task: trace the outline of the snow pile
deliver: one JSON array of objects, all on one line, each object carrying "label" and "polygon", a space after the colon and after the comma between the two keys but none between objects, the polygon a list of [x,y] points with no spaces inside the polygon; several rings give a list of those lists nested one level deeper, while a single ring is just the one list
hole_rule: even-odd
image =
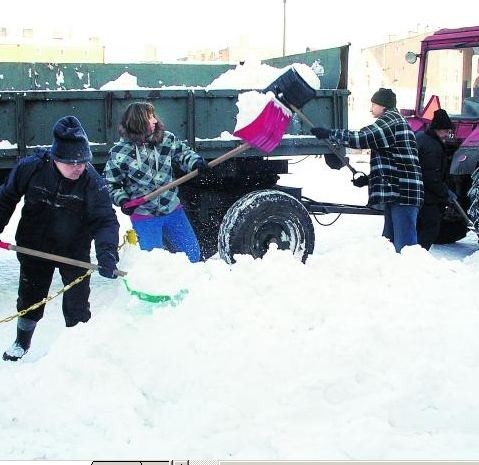
[{"label": "snow pile", "polygon": [[[429,253],[415,245],[396,255],[393,246],[381,237],[382,216],[344,215],[330,227],[316,226],[316,250],[304,265],[288,252],[272,251],[262,261],[239,255],[232,267],[216,257],[193,266],[180,256],[148,258],[143,251],[123,250],[119,267],[152,291],[185,286],[189,291],[178,307],[149,304],[128,293],[121,279],[108,280],[92,274],[91,321],[72,328],[64,328],[60,298],[47,303],[45,317],[38,326],[29,352],[19,363],[0,363],[2,406],[0,421],[3,460],[139,460],[156,460],[160,457],[192,457],[245,460],[312,459],[336,460],[475,459],[479,454],[477,437],[479,374],[479,306],[479,255],[475,234],[452,246],[434,246]],[[292,174],[282,176],[282,185],[302,185],[306,196],[327,201],[364,204],[368,193],[351,185],[349,172],[330,170],[321,159],[312,157],[291,167]],[[15,254],[4,250],[0,269],[4,316],[15,312],[18,266]],[[14,340],[15,324],[0,325],[0,337],[4,348]],[[12,241],[19,211],[1,236]],[[128,217],[118,214],[123,229],[130,229]],[[320,223],[331,223],[337,215],[325,215]],[[51,291],[62,287],[57,274]],[[356,169],[365,169],[352,159]]]},{"label": "snow pile", "polygon": [[211,82],[206,88],[206,90],[225,89],[262,89],[266,87],[280,75],[282,74],[282,70],[268,65],[253,61],[246,61],[243,65],[239,65],[232,69],[227,71]]},{"label": "snow pile", "polygon": [[138,83],[138,79],[136,76],[132,75],[126,72],[121,75],[115,80],[107,83],[100,87],[100,90],[124,90],[139,89]]},{"label": "snow pile", "polygon": [[320,79],[310,66],[298,62],[280,69],[266,64],[262,64],[253,61],[247,62],[242,65],[238,65],[233,69],[227,71],[211,82],[206,88],[206,90],[223,89],[263,89],[267,87],[274,81],[292,67],[296,70],[301,77],[314,89],[320,89]]},{"label": "snow pile", "polygon": [[17,144],[13,144],[8,141],[10,140],[0,140],[0,149],[6,149],[13,148],[17,148]]},{"label": "snow pile", "polygon": [[[171,254],[165,250],[159,249],[154,249],[151,251],[145,251],[136,246],[128,245],[122,249],[121,262],[127,272],[126,280],[129,287],[133,290],[144,292],[153,295],[168,295],[172,296],[178,294],[184,286],[180,282],[191,282],[197,280],[199,275],[201,275],[200,264],[191,264],[184,253]],[[178,280],[177,272],[178,268],[184,268],[186,273],[183,273],[181,281]]]}]

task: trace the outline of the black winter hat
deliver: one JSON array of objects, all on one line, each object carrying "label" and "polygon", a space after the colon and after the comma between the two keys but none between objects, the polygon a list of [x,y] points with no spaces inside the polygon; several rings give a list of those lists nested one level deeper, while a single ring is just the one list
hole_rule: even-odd
[{"label": "black winter hat", "polygon": [[87,136],[78,119],[73,116],[65,116],[57,121],[53,128],[53,132],[54,140],[51,149],[51,159],[68,164],[77,164],[86,163],[92,160],[92,155]]},{"label": "black winter hat", "polygon": [[374,93],[371,99],[371,102],[382,106],[386,108],[396,108],[396,95],[391,89],[387,88],[381,88]]},{"label": "black winter hat", "polygon": [[433,118],[430,124],[430,129],[437,130],[445,129],[449,130],[454,128],[454,127],[447,113],[444,109],[439,109],[434,112]]}]

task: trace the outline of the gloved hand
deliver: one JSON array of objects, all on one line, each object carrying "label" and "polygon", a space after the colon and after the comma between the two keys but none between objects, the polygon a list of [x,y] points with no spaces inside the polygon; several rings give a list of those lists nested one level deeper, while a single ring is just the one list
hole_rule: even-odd
[{"label": "gloved hand", "polygon": [[448,189],[448,202],[453,203],[455,201],[457,201],[458,197],[455,192],[450,189]]},{"label": "gloved hand", "polygon": [[107,278],[112,279],[116,279],[117,275],[114,273],[118,270],[116,266],[118,259],[112,252],[106,251],[101,253],[97,256],[98,262],[98,271],[101,276]]},{"label": "gloved hand", "polygon": [[353,178],[351,182],[352,182],[355,187],[363,187],[368,185],[369,183],[369,179],[367,175],[362,174],[356,178]]},{"label": "gloved hand", "polygon": [[133,214],[136,208],[137,207],[128,207],[125,205],[128,201],[130,199],[126,199],[121,201],[120,206],[122,213],[129,216]]},{"label": "gloved hand", "polygon": [[193,169],[197,169],[198,171],[198,175],[201,179],[205,178],[209,169],[207,161],[202,157],[200,157],[195,163],[193,166]]},{"label": "gloved hand", "polygon": [[329,138],[330,133],[330,129],[328,129],[321,127],[312,127],[310,131],[312,135],[313,135],[320,140]]}]

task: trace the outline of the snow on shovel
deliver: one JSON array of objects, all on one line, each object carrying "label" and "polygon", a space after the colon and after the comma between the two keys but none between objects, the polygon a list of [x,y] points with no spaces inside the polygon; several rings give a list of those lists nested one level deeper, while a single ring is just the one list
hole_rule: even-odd
[{"label": "snow on shovel", "polygon": [[[277,99],[275,95],[271,92],[263,94],[253,90],[239,95],[237,105],[239,109],[236,127],[233,134],[246,142],[208,163],[206,167],[211,168],[253,147],[268,153],[275,149],[280,142],[292,116],[291,111]],[[192,179],[198,175],[197,169],[141,197],[125,202],[125,207],[136,207],[141,205],[164,192]]]},{"label": "snow on shovel", "polygon": [[[98,270],[101,268],[99,265],[74,259],[40,251],[11,244],[6,242],[0,241],[0,248],[17,252],[23,254],[29,255],[45,259],[75,266],[92,270]],[[119,270],[115,270],[114,274],[118,276],[126,276],[127,272]]]},{"label": "snow on shovel", "polygon": [[[273,92],[277,98],[293,111],[307,124],[312,128],[313,124],[302,111],[302,107],[316,96],[316,92],[320,87],[320,81],[318,77],[311,68],[303,64],[295,64],[290,67],[274,81],[264,89],[264,92]],[[328,140],[325,141],[328,147],[341,162],[342,166],[347,166],[353,175],[354,180],[358,174],[366,176],[365,173],[358,171],[350,165],[349,160],[341,151],[339,147]]]}]

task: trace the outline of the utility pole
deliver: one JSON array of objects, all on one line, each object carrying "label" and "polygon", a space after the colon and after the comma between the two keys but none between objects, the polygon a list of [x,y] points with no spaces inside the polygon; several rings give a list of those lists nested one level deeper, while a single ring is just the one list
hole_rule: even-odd
[{"label": "utility pole", "polygon": [[285,56],[286,52],[286,0],[283,0],[283,44],[282,53],[283,57]]}]

